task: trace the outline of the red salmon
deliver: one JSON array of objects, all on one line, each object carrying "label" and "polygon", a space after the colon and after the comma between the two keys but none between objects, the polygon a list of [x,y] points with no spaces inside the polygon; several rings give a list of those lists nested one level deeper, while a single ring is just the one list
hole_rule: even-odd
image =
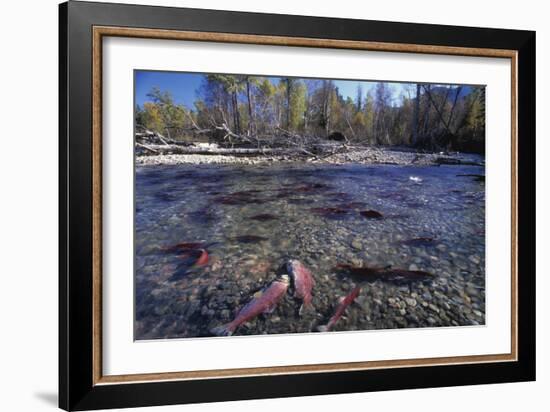
[{"label": "red salmon", "polygon": [[281,277],[272,282],[270,286],[262,292],[260,296],[251,300],[250,302],[241,309],[234,320],[229,323],[212,329],[210,333],[220,336],[231,336],[240,325],[250,320],[263,313],[271,313],[286,293],[289,285],[289,279],[288,275],[282,275]]},{"label": "red salmon", "polygon": [[356,299],[359,294],[361,289],[360,286],[356,286],[346,297],[342,298],[333,316],[329,320],[329,322],[325,325],[320,326],[317,328],[319,332],[326,332],[332,329],[332,328],[338,321],[342,316],[349,305]]},{"label": "red salmon", "polygon": [[312,309],[312,297],[311,292],[315,282],[310,271],[298,260],[289,260],[287,263],[287,271],[292,276],[294,284],[295,295],[304,302],[303,303],[299,310],[299,314],[302,314],[303,309]]},{"label": "red salmon", "polygon": [[200,255],[198,259],[195,263],[196,266],[203,266],[207,264],[209,260],[209,256],[206,250],[204,249],[200,249]]}]

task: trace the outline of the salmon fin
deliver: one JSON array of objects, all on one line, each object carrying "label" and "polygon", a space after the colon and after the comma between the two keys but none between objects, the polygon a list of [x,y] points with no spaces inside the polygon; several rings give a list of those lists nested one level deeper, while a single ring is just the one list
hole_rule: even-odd
[{"label": "salmon fin", "polygon": [[214,335],[219,336],[230,336],[233,334],[234,330],[231,326],[231,324],[230,323],[213,328],[209,331]]},{"label": "salmon fin", "polygon": [[301,316],[307,312],[311,312],[314,308],[313,309],[313,304],[310,302],[306,304],[304,303],[300,306],[298,314]]}]

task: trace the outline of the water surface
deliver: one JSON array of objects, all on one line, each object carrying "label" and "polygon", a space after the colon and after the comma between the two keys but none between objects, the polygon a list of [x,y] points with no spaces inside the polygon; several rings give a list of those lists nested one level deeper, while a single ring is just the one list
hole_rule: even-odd
[{"label": "water surface", "polygon": [[[333,330],[358,330],[412,327],[478,325],[485,323],[485,184],[475,177],[458,175],[484,174],[483,167],[468,166],[414,167],[383,165],[317,165],[292,163],[259,166],[203,165],[145,166],[136,169],[135,260],[135,339],[175,338],[211,336],[209,330],[233,319],[237,310],[274,279],[288,258],[299,259],[310,268],[316,281],[313,291],[314,312],[298,315],[299,304],[290,291],[274,312],[262,316],[237,328],[236,335],[311,332],[329,319],[341,296],[347,295],[355,285],[363,284],[362,293]],[[368,283],[336,271],[335,266],[340,263],[427,271],[435,276],[433,281],[398,284],[379,280]],[[209,257],[208,265],[191,268],[182,275],[173,277],[182,260],[165,249],[175,243],[205,241]],[[382,219],[365,217],[365,211],[380,212]]]}]

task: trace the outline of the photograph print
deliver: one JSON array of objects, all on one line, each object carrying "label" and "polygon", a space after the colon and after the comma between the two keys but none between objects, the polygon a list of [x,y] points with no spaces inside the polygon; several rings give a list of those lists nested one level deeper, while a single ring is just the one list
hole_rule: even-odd
[{"label": "photograph print", "polygon": [[300,333],[331,333],[406,328],[477,327],[485,325],[485,85],[400,82],[372,79],[352,80],[213,73],[199,73],[134,70],[134,144],[135,148],[134,273],[135,303],[134,339],[141,340]]}]

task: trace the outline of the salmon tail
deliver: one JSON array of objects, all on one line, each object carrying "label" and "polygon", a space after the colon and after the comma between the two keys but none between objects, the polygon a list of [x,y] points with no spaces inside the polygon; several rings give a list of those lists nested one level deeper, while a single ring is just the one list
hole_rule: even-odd
[{"label": "salmon tail", "polygon": [[304,303],[300,306],[298,314],[301,316],[307,312],[312,312],[314,309],[313,304],[310,302],[306,303]]},{"label": "salmon tail", "polygon": [[233,333],[235,328],[233,327],[231,323],[230,323],[215,327],[210,330],[210,331],[213,335],[220,336],[231,336]]}]

